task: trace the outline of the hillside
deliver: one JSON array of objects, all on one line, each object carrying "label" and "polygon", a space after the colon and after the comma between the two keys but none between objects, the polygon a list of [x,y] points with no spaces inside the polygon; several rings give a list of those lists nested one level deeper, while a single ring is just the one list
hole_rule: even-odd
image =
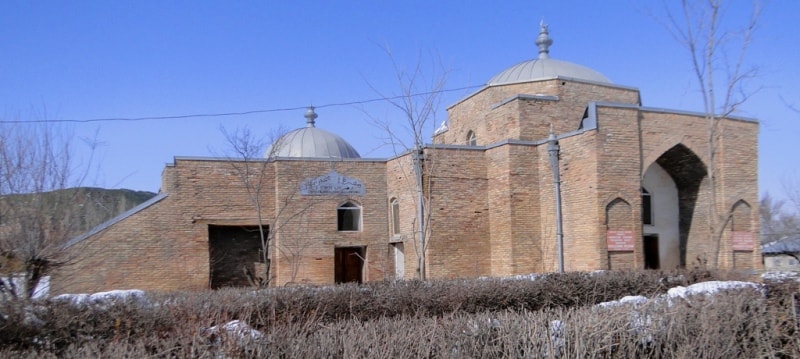
[{"label": "hillside", "polygon": [[28,244],[20,237],[43,231],[53,231],[63,241],[81,234],[106,221],[146,201],[157,194],[151,192],[122,189],[108,189],[88,187],[77,187],[49,192],[0,196],[0,274],[4,274],[21,271],[22,265],[13,253],[19,248]]},{"label": "hillside", "polygon": [[77,232],[82,233],[154,197],[156,193],[144,191],[137,191],[125,189],[109,189],[85,187],[74,189],[68,189],[67,191],[74,190],[78,191],[75,204],[82,212],[81,219],[74,228]]},{"label": "hillside", "polygon": [[[69,224],[75,235],[84,232],[146,201],[156,195],[152,192],[123,189],[108,189],[89,187],[78,187],[43,193],[5,196],[0,197],[0,201],[14,201],[14,203],[31,203],[34,196],[42,195],[41,201],[45,208],[53,211],[49,217],[55,216],[59,213],[78,214],[77,216],[69,216],[77,218],[76,223]],[[56,203],[65,198],[70,201],[63,210]],[[13,217],[6,220],[12,221]]]}]

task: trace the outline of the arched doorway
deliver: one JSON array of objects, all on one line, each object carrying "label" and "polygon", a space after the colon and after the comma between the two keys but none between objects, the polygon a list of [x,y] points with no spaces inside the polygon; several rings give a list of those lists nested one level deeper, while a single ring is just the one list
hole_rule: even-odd
[{"label": "arched doorway", "polygon": [[678,190],[670,175],[658,163],[652,163],[645,172],[642,182],[642,213],[643,255],[645,269],[674,269],[680,267],[680,244]]},{"label": "arched doorway", "polygon": [[[702,246],[698,243],[689,246],[690,238],[702,238],[707,232],[707,219],[703,220],[706,211],[702,211],[697,207],[705,205],[705,194],[702,190],[707,173],[706,167],[697,155],[681,143],[668,150],[646,168],[642,178],[643,198],[643,216],[648,213],[645,209],[646,201],[650,201],[650,218],[643,218],[643,235],[649,243],[643,243],[645,260],[648,254],[653,258],[657,257],[659,267],[664,269],[683,268],[687,266],[687,258],[697,256]],[[657,247],[658,252],[657,256],[652,253]]]}]

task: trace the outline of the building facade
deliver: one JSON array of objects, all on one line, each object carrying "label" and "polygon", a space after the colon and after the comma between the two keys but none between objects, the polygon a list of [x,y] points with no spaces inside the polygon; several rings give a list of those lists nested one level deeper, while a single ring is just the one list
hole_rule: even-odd
[{"label": "building facade", "polygon": [[768,271],[800,271],[800,235],[791,235],[763,245],[761,247],[764,269]]},{"label": "building facade", "polygon": [[[269,285],[310,284],[418,278],[421,266],[431,279],[513,275],[537,272],[656,268],[668,269],[707,265],[716,251],[710,224],[712,193],[724,222],[717,258],[720,268],[759,269],[762,265],[755,234],[759,232],[757,180],[757,122],[751,119],[725,118],[714,166],[709,166],[708,121],[703,114],[644,107],[638,89],[615,84],[592,69],[548,57],[552,41],[544,24],[537,39],[539,56],[502,71],[479,90],[448,107],[448,119],[424,148],[387,159],[364,159],[341,137],[314,127],[317,114],[311,108],[306,114],[307,126],[283,135],[261,159],[178,158],[163,171],[161,192],[150,201],[71,241],[67,250],[82,254],[80,259],[53,279],[53,291],[94,291],[118,288],[165,290],[247,285],[263,279],[264,267],[270,267]],[[259,220],[270,243],[266,257],[260,236]],[[715,170],[718,187],[709,186],[709,169]],[[420,233],[425,234],[425,256],[420,256]],[[555,180],[551,152],[556,165],[560,178]]]}]

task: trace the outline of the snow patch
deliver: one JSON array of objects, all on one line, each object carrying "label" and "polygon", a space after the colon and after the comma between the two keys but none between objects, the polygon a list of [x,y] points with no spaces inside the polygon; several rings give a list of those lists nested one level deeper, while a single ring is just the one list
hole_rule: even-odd
[{"label": "snow patch", "polygon": [[551,346],[550,346],[553,350],[553,356],[557,357],[561,356],[561,352],[564,347],[564,332],[566,329],[565,324],[560,320],[552,320],[549,325],[550,341]]},{"label": "snow patch", "polygon": [[[532,281],[536,280],[545,276],[547,274],[543,274],[531,273],[532,274],[516,275],[512,276],[503,278],[501,279],[522,280],[528,280]],[[490,278],[492,277],[488,277],[486,278]]]},{"label": "snow patch", "polygon": [[[20,298],[24,296],[23,293],[26,277],[25,273],[16,273],[10,275],[7,277],[0,277],[0,294],[4,297],[8,296]],[[45,276],[40,278],[33,292],[32,299],[41,299],[45,298],[49,295],[50,287],[50,276]],[[8,291],[13,291],[13,293],[5,293]]]},{"label": "snow patch", "polygon": [[209,344],[213,347],[220,347],[225,340],[234,339],[234,343],[240,347],[245,348],[252,344],[255,341],[262,341],[266,336],[260,331],[252,328],[251,326],[244,322],[239,320],[233,320],[221,326],[214,326],[201,330],[201,333],[206,336],[209,341]]},{"label": "snow patch", "polygon": [[104,305],[129,301],[139,304],[148,304],[145,292],[137,289],[133,289],[129,290],[115,290],[104,292],[100,292],[92,294],[63,294],[51,298],[52,301],[63,302],[67,302],[75,306],[98,305]]},{"label": "snow patch", "polygon": [[448,130],[447,120],[444,120],[438,128],[434,131],[434,135],[437,135]]},{"label": "snow patch", "polygon": [[220,329],[230,334],[234,334],[241,338],[248,337],[255,339],[260,339],[264,337],[263,333],[253,328],[246,323],[242,321],[238,320],[233,320],[221,326],[215,326],[208,328],[204,331],[207,334],[219,334]]},{"label": "snow patch", "polygon": [[685,287],[680,286],[669,289],[667,293],[651,299],[643,296],[626,296],[619,300],[600,303],[594,306],[597,308],[606,309],[625,306],[628,311],[630,330],[638,336],[642,344],[647,344],[653,341],[653,334],[660,330],[664,330],[665,326],[661,312],[674,304],[676,300],[690,301],[696,297],[705,297],[714,295],[721,291],[728,290],[745,290],[750,289],[759,291],[763,296],[764,292],[763,286],[753,282],[731,281],[710,281],[693,284]]},{"label": "snow patch", "polygon": [[618,300],[599,303],[596,305],[597,307],[606,308],[616,307],[624,305],[634,305],[643,304],[647,302],[649,298],[642,296],[626,296]]},{"label": "snow patch", "polygon": [[767,280],[781,281],[786,280],[800,280],[800,272],[786,271],[766,271],[761,276],[762,279]]},{"label": "snow patch", "polygon": [[711,281],[698,283],[685,287],[680,286],[669,289],[666,295],[669,298],[683,298],[685,299],[690,296],[701,295],[710,295],[723,290],[755,289],[763,293],[763,288],[758,284],[752,282],[732,281]]},{"label": "snow patch", "polygon": [[649,301],[660,303],[666,300],[667,305],[671,305],[673,299],[688,299],[694,296],[704,295],[705,296],[711,295],[723,290],[733,290],[752,289],[764,294],[764,289],[762,285],[753,282],[731,281],[710,281],[693,284],[685,287],[681,286],[670,288],[666,294],[658,296],[652,300],[643,296],[626,296],[618,300],[599,303],[594,307],[605,308],[610,308],[628,305],[636,307],[645,304]]}]

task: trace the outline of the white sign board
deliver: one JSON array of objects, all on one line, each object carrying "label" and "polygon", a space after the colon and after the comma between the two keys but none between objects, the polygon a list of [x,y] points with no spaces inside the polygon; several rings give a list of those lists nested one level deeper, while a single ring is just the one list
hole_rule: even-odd
[{"label": "white sign board", "polygon": [[363,183],[357,179],[341,175],[334,170],[324,175],[304,180],[300,185],[300,193],[303,195],[365,195],[365,188]]}]

